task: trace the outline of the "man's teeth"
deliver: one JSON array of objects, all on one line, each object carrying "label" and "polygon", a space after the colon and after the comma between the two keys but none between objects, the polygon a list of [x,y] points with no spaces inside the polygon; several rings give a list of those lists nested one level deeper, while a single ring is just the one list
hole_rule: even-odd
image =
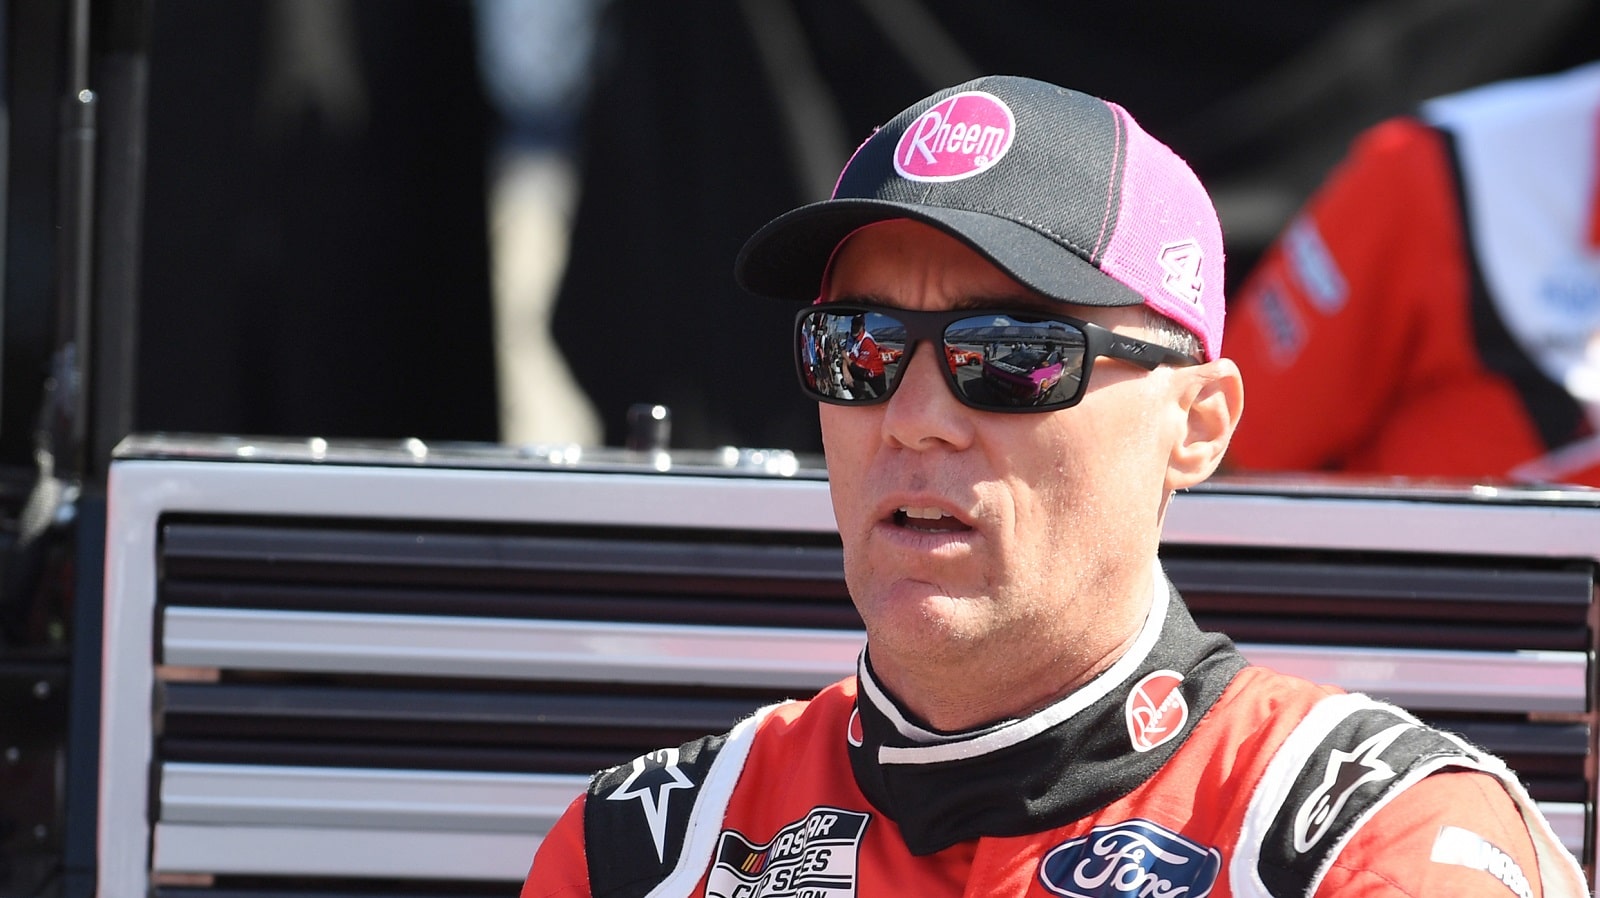
[{"label": "man's teeth", "polygon": [[934,533],[950,533],[972,529],[953,516],[936,507],[920,506],[901,506],[896,510],[895,522],[900,526],[910,530]]}]

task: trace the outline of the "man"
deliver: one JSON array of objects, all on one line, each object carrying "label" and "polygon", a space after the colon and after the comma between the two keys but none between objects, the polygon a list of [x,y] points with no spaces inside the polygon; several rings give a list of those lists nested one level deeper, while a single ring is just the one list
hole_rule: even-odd
[{"label": "man", "polygon": [[852,383],[852,395],[859,391],[863,399],[877,398],[885,393],[886,377],[886,368],[881,349],[865,326],[865,315],[857,315],[852,320],[850,336],[846,351]]},{"label": "man", "polygon": [[1253,414],[1232,445],[1229,463],[1249,470],[1325,470],[1369,474],[1476,478],[1600,487],[1600,62],[1556,74],[1498,82],[1427,102],[1416,114],[1397,117],[1371,127],[1253,271],[1241,291],[1229,352],[1251,382]]},{"label": "man", "polygon": [[[1223,314],[1221,233],[1208,197],[1186,165],[1113,104],[1027,79],[992,76],[940,92],[907,109],[870,137],[847,165],[832,199],[774,219],[745,245],[736,274],[752,292],[806,302],[795,324],[803,387],[818,400],[848,586],[868,632],[858,674],[805,701],[765,708],[733,730],[599,773],[542,844],[524,896],[1108,896],[1585,895],[1582,875],[1504,765],[1388,706],[1248,666],[1224,637],[1199,633],[1156,561],[1161,522],[1172,492],[1202,482],[1219,464],[1243,405],[1240,374],[1220,353]],[[799,334],[847,331],[859,315],[886,349],[901,349],[881,397],[862,397],[807,373],[827,363]],[[1046,370],[1033,396],[989,389],[974,355],[1000,353]]]}]

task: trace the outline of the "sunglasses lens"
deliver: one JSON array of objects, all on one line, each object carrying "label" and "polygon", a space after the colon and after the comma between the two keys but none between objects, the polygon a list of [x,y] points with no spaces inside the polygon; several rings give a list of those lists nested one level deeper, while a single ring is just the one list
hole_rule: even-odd
[{"label": "sunglasses lens", "polygon": [[1081,329],[1065,322],[1047,319],[1032,320],[1009,315],[988,315],[960,319],[946,327],[944,343],[946,357],[961,395],[970,405],[992,409],[1046,409],[1070,405],[1079,395],[1087,337]]},{"label": "sunglasses lens", "polygon": [[[943,327],[941,348],[958,396],[970,406],[988,410],[1047,410],[1072,404],[1080,392],[1086,337],[1080,328],[1059,320],[990,313],[953,319]],[[881,400],[897,381],[911,344],[929,335],[909,335],[905,322],[887,313],[849,308],[808,310],[799,320],[796,351],[803,386],[813,397],[837,403],[866,403]]]},{"label": "sunglasses lens", "polygon": [[801,319],[797,332],[797,355],[803,386],[815,396],[835,402],[870,402],[886,396],[890,385],[896,381],[906,347],[906,329],[898,320],[880,313],[860,310],[837,311],[818,309],[810,312]]}]

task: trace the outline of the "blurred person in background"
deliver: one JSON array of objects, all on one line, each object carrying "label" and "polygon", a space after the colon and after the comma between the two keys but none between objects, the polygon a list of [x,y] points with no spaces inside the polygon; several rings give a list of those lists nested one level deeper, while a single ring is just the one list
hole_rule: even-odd
[{"label": "blurred person in background", "polygon": [[487,97],[500,119],[500,129],[491,149],[489,200],[500,440],[509,444],[552,443],[598,444],[602,439],[597,415],[573,376],[550,333],[550,314],[565,265],[580,175],[580,135],[605,0],[476,0],[475,16],[480,68]]},{"label": "blurred person in background", "polygon": [[1251,414],[1235,436],[1228,460],[1239,470],[1320,471],[1600,486],[1600,66],[1598,62],[1550,75],[1502,81],[1428,101],[1413,115],[1389,119],[1368,130],[1262,259],[1237,299],[1228,349],[1250,384]]}]

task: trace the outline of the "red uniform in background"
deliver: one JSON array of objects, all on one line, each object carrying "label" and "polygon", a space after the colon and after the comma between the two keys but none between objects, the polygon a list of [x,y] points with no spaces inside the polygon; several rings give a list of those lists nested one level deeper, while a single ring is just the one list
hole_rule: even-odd
[{"label": "red uniform in background", "polygon": [[881,348],[869,332],[862,328],[853,332],[847,347],[847,358],[854,388],[865,391],[868,397],[882,396],[887,390],[886,368]]},{"label": "red uniform in background", "polygon": [[1464,477],[1600,486],[1600,206],[1596,175],[1600,138],[1600,64],[1553,76],[1505,82],[1432,101],[1417,116],[1391,120],[1369,130],[1248,278],[1235,306],[1226,352],[1244,372],[1248,408],[1227,456],[1235,468],[1251,470],[1327,470],[1400,475]]}]

